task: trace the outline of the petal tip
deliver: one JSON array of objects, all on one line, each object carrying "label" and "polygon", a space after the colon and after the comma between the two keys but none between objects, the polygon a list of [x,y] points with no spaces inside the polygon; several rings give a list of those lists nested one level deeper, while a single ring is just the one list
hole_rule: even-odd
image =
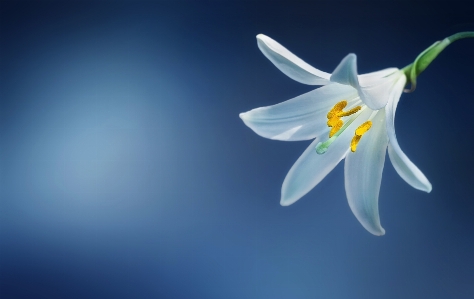
[{"label": "petal tip", "polygon": [[376,236],[381,236],[385,235],[385,229],[380,226],[376,228],[373,228],[369,229],[365,228],[372,234]]},{"label": "petal tip", "polygon": [[287,198],[283,197],[283,194],[280,201],[280,205],[283,206],[288,206],[294,203],[296,201],[292,200],[291,200]]},{"label": "petal tip", "polygon": [[269,40],[271,40],[272,39],[267,36],[263,34],[259,34],[256,36],[257,42],[258,44],[262,46],[262,44],[266,46],[266,47],[270,47],[269,43],[268,45]]},{"label": "petal tip", "polygon": [[250,117],[249,113],[250,111],[246,112],[244,112],[239,114],[239,116],[244,123],[246,123],[246,121],[249,121]]},{"label": "petal tip", "polygon": [[350,53],[344,57],[339,64],[332,73],[330,77],[330,81],[345,85],[349,85],[355,88],[359,91],[360,88],[358,80],[357,67],[357,57],[355,53]]},{"label": "petal tip", "polygon": [[358,56],[354,53],[350,53],[346,56],[349,60],[349,58],[352,59],[356,59],[357,57]]},{"label": "petal tip", "polygon": [[344,57],[342,61],[353,63],[356,65],[357,61],[357,55],[354,53],[350,53],[348,54]]},{"label": "petal tip", "polygon": [[376,233],[374,233],[375,236],[379,236],[380,237],[385,235],[385,231],[383,228],[380,232]]},{"label": "petal tip", "polygon": [[299,198],[295,198],[294,196],[288,196],[287,191],[286,193],[283,189],[282,192],[280,203],[281,206],[287,206],[291,205],[296,202]]},{"label": "petal tip", "polygon": [[428,192],[426,193],[430,193],[432,190],[432,186],[429,182],[428,184],[423,191]]}]

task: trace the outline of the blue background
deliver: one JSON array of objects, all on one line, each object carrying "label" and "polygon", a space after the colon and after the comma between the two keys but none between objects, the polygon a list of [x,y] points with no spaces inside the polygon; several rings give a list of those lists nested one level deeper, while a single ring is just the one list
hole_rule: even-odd
[{"label": "blue background", "polygon": [[433,42],[457,32],[474,29],[474,9],[470,2],[320,2],[196,2],[0,2],[0,298],[201,298],[210,299],[273,298],[474,298],[474,57],[474,39],[455,42],[420,76],[417,91],[403,95],[397,111],[396,133],[402,149],[430,180],[434,188],[430,195],[413,189],[400,178],[387,158],[380,193],[380,215],[387,235],[378,238],[364,230],[349,210],[343,184],[343,164],[338,165],[315,189],[289,208],[279,206],[281,184],[287,172],[310,142],[278,142],[259,137],[243,124],[237,114],[257,107],[275,104],[313,89],[287,78],[260,53],[255,37],[259,32],[274,38],[304,60],[329,73],[349,51],[357,54],[360,74],[388,67],[404,67]]}]

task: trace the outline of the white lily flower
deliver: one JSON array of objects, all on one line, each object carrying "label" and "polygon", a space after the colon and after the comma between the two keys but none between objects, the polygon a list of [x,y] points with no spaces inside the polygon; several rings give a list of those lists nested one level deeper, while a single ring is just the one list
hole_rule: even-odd
[{"label": "white lily flower", "polygon": [[272,106],[257,108],[239,115],[245,124],[258,134],[264,137],[277,140],[290,141],[315,139],[291,168],[283,182],[280,205],[287,206],[294,203],[318,184],[341,160],[345,158],[345,189],[350,208],[361,224],[373,235],[383,235],[385,232],[380,223],[378,208],[378,198],[387,147],[391,162],[398,173],[412,187],[429,193],[432,188],[428,180],[403,152],[397,142],[394,125],[396,107],[407,81],[404,72],[394,67],[358,76],[355,53],[347,55],[331,74],[323,72],[309,65],[272,39],[260,33],[257,38],[259,48],[274,65],[291,78],[304,84],[324,86],[289,100]]}]

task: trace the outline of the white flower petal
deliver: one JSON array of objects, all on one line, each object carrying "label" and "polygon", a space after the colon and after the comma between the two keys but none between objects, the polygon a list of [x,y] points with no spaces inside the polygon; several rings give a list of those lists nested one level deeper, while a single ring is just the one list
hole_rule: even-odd
[{"label": "white flower petal", "polygon": [[403,75],[395,68],[391,68],[376,72],[358,76],[357,71],[357,60],[356,55],[351,53],[346,56],[336,68],[330,78],[331,81],[352,86],[357,90],[362,100],[367,106],[373,110],[377,110],[383,108],[387,103],[390,91],[398,76]]},{"label": "white flower petal", "polygon": [[336,68],[332,74],[330,78],[330,82],[335,82],[346,85],[349,85],[359,90],[359,85],[357,73],[356,55],[352,53],[343,58],[343,59]]},{"label": "white flower petal", "polygon": [[425,176],[410,160],[401,149],[396,138],[394,121],[395,119],[395,113],[398,103],[400,97],[406,82],[406,77],[404,76],[397,81],[397,82],[388,104],[386,105],[387,120],[386,124],[387,128],[387,133],[390,141],[389,142],[388,151],[391,162],[398,173],[406,182],[416,189],[428,192],[432,191],[432,185]]},{"label": "white flower petal", "polygon": [[425,176],[411,161],[404,153],[399,147],[395,136],[390,138],[390,142],[388,147],[388,151],[391,162],[394,167],[399,175],[410,185],[414,188],[423,191],[430,193],[432,189],[432,185]]},{"label": "white flower petal", "polygon": [[319,70],[311,66],[299,58],[277,42],[269,37],[259,33],[257,36],[258,47],[267,58],[279,69],[285,74],[291,78],[301,83],[311,85],[324,85],[329,83],[330,74]]},{"label": "white flower petal", "polygon": [[376,84],[380,79],[380,78],[387,77],[400,70],[397,68],[385,68],[387,69],[380,70],[378,71],[365,74],[358,75],[359,83],[363,86],[368,86]]},{"label": "white flower petal", "polygon": [[371,110],[365,109],[336,139],[329,147],[327,151],[323,154],[316,154],[315,146],[321,141],[316,138],[299,158],[292,167],[288,173],[282,185],[282,190],[281,205],[286,206],[291,205],[315,187],[346,155],[350,147],[350,142],[356,128],[369,117]]},{"label": "white flower petal", "polygon": [[385,110],[381,109],[376,115],[372,121],[372,127],[367,133],[363,135],[357,148],[356,152],[349,152],[346,157],[345,166],[345,186],[347,198],[352,211],[361,224],[371,233],[375,235],[384,235],[385,232],[380,223],[378,207],[378,200],[388,140],[386,132],[385,121]]},{"label": "white flower petal", "polygon": [[395,72],[390,75],[383,77],[375,78],[375,76],[371,76],[363,75],[359,76],[360,89],[359,94],[361,94],[361,99],[370,107],[375,110],[385,107],[387,103],[392,89],[395,83],[400,76],[404,76],[402,72],[395,68]]},{"label": "white flower petal", "polygon": [[257,108],[247,112],[239,114],[241,118],[248,127],[261,136],[271,139],[289,141],[312,139],[324,132],[328,130],[326,116],[330,109],[338,102],[344,99],[349,102],[356,98],[357,94],[354,89],[348,86],[333,83],[319,88],[284,102],[271,106]]}]

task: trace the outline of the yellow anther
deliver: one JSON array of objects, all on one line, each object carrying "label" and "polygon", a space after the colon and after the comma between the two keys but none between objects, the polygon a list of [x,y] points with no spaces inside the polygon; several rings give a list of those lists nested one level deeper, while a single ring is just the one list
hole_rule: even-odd
[{"label": "yellow anther", "polygon": [[349,116],[357,112],[361,109],[361,106],[357,106],[353,108],[348,111],[343,111],[343,109],[347,106],[347,102],[348,101],[344,100],[339,102],[328,112],[327,116],[328,120],[327,123],[328,127],[332,127],[332,128],[329,133],[330,138],[339,131],[342,127],[344,123],[341,119],[341,117]]},{"label": "yellow anther", "polygon": [[329,119],[338,115],[342,110],[343,109],[347,106],[347,102],[348,101],[344,100],[339,102],[328,112],[327,117]]},{"label": "yellow anther", "polygon": [[330,130],[329,136],[330,138],[339,131],[342,127],[344,123],[342,120],[336,117],[332,117],[334,118],[329,119],[327,123],[328,127],[332,127],[331,132]]},{"label": "yellow anther", "polygon": [[372,122],[369,120],[360,125],[355,131],[355,135],[352,140],[351,143],[351,151],[354,152],[355,152],[359,142],[363,135],[368,131],[369,131],[372,125]]},{"label": "yellow anther", "polygon": [[372,122],[370,120],[365,122],[356,129],[355,134],[359,136],[361,136],[367,132],[371,127],[372,126]]},{"label": "yellow anther", "polygon": [[339,117],[342,117],[349,116],[357,112],[361,109],[361,106],[357,106],[353,108],[346,112],[342,111],[339,113],[338,114]]}]

